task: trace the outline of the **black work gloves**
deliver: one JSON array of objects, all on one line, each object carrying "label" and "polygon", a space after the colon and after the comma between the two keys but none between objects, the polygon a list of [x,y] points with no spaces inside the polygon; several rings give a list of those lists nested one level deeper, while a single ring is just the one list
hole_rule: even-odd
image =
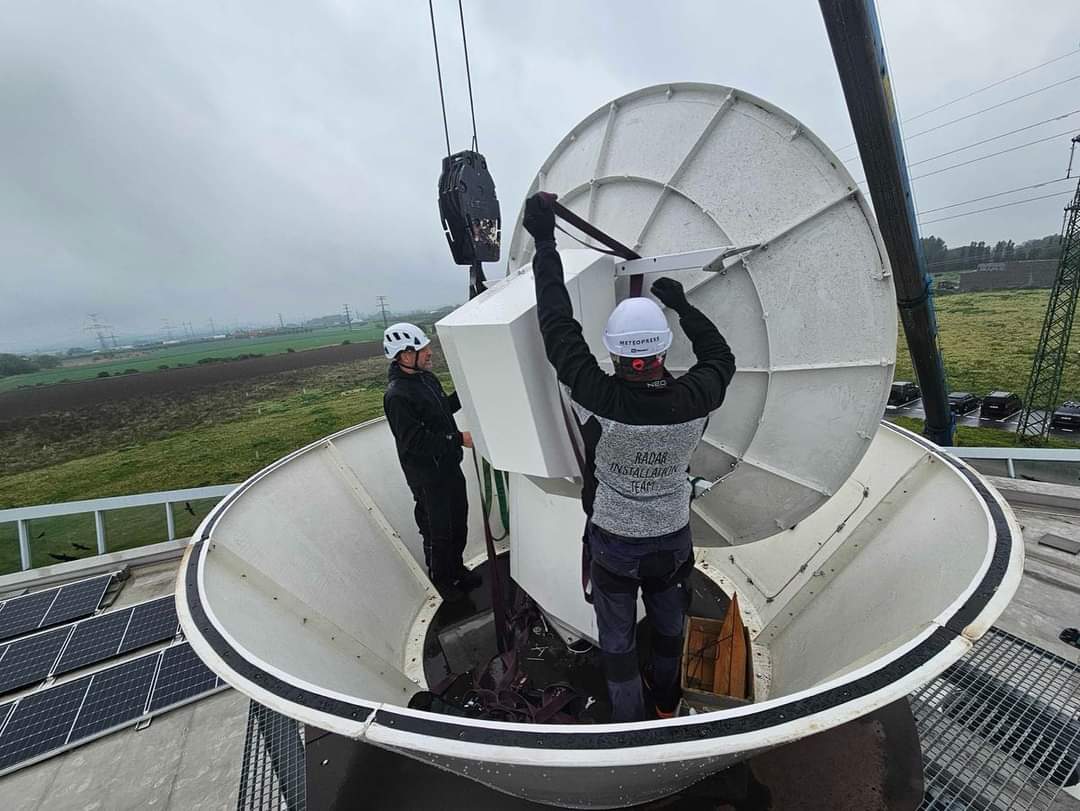
[{"label": "black work gloves", "polygon": [[555,195],[548,193],[540,192],[528,198],[526,202],[523,218],[523,226],[533,237],[537,243],[554,241],[555,216],[550,203],[555,199]]},{"label": "black work gloves", "polygon": [[690,307],[681,283],[666,277],[660,277],[653,282],[650,291],[660,302],[681,316],[687,311]]}]

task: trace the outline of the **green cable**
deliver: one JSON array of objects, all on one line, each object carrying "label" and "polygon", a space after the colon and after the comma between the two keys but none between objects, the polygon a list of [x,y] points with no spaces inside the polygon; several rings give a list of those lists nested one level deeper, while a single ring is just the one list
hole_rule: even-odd
[{"label": "green cable", "polygon": [[509,533],[509,509],[506,491],[505,473],[493,468],[487,459],[482,459],[483,479],[481,491],[481,497],[485,518],[489,516],[493,505],[492,492],[492,474],[494,473],[495,492],[498,498],[500,517],[504,530],[503,534],[494,540],[502,540]]}]

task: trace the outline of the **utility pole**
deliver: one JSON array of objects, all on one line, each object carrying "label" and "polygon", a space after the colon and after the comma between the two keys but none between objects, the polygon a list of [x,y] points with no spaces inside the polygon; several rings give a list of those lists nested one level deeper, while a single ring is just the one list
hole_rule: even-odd
[{"label": "utility pole", "polygon": [[922,250],[903,147],[874,0],[819,0],[871,195],[874,210],[890,260],[898,309],[922,394],[925,417],[924,435],[941,446],[953,445],[954,419],[949,406],[944,365],[938,342],[938,333],[930,280]]},{"label": "utility pole", "polygon": [[281,313],[279,312],[278,314],[279,326],[282,330],[285,328],[285,324]]},{"label": "utility pole", "polygon": [[383,323],[385,331],[388,325],[386,306],[387,298],[381,295],[376,297],[377,303],[380,309]]},{"label": "utility pole", "polygon": [[[1042,443],[1049,433],[1051,420],[1060,392],[1062,378],[1080,287],[1080,182],[1071,203],[1065,210],[1067,219],[1063,228],[1060,259],[1047,307],[1017,431],[1020,440]],[[1080,142],[1080,135],[1073,142]]]},{"label": "utility pole", "polygon": [[162,330],[165,332],[169,341],[173,340],[173,328],[168,318],[162,318],[163,325]]},{"label": "utility pole", "polygon": [[210,328],[211,333],[211,337],[216,336],[217,332],[214,320],[211,316],[208,320]]},{"label": "utility pole", "polygon": [[344,308],[344,313],[347,325],[349,330],[352,331],[352,320],[349,305],[345,303]]}]

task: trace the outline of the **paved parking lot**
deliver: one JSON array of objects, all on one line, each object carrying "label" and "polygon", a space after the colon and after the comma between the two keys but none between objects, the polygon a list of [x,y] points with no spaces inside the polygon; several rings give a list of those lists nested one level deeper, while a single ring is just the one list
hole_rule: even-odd
[{"label": "paved parking lot", "polygon": [[[975,427],[992,428],[1012,432],[1016,431],[1019,416],[1019,412],[1003,420],[983,419],[978,415],[980,410],[976,409],[969,413],[956,418],[956,424]],[[925,417],[921,398],[906,405],[898,407],[887,406],[885,417],[889,418],[895,416],[900,416],[921,419]],[[1051,435],[1067,439],[1074,439],[1080,444],[1080,431],[1064,429],[1051,429]]]}]

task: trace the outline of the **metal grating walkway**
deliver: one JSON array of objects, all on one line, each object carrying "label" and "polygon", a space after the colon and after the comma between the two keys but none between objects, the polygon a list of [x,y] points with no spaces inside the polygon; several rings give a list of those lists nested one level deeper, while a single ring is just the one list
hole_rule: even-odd
[{"label": "metal grating walkway", "polygon": [[[1001,810],[1049,809],[1063,786],[1076,784],[1080,775],[1080,666],[1003,631],[993,628],[976,644],[971,654],[909,698],[922,745],[926,794],[919,811]],[[253,702],[250,708],[237,811],[306,811],[303,726]]]},{"label": "metal grating walkway", "polygon": [[1063,785],[1076,785],[1080,755],[1080,666],[994,627],[978,642],[970,654],[910,698],[922,746],[926,795],[921,808],[930,811],[949,809],[1048,809]]},{"label": "metal grating walkway", "polygon": [[237,805],[238,811],[306,811],[306,782],[303,725],[251,700],[249,707],[246,742],[241,769],[240,787]]}]

